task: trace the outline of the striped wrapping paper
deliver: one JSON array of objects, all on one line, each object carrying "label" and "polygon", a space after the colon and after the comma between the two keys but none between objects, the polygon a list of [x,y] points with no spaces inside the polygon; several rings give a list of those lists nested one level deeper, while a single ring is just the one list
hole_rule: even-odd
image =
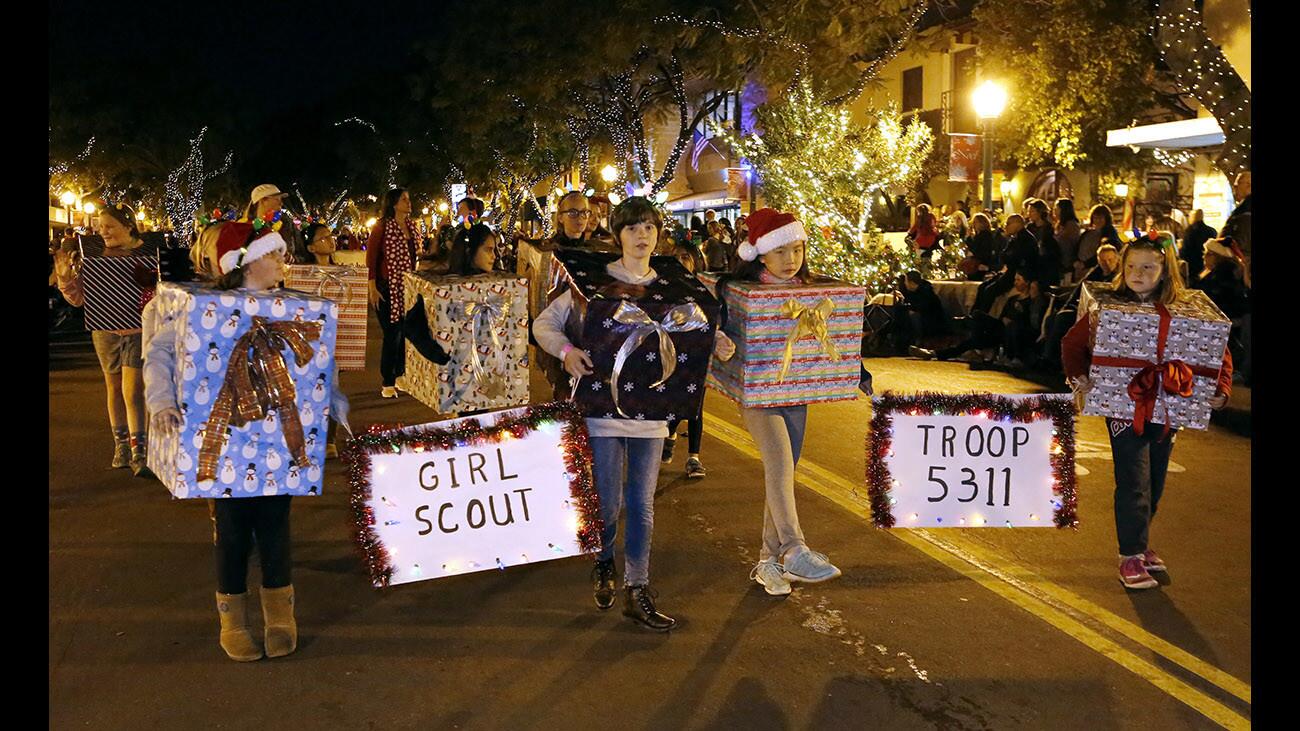
[{"label": "striped wrapping paper", "polygon": [[[368,316],[367,286],[368,268],[353,266],[291,265],[286,267],[286,287],[329,299],[340,305],[335,359],[340,371],[359,371],[366,369],[366,339]],[[335,278],[344,282],[342,287]],[[325,272],[332,276],[326,279]]]},{"label": "striped wrapping paper", "polygon": [[153,293],[153,287],[142,287],[141,282],[151,280],[156,286],[158,263],[156,250],[141,255],[121,256],[85,256],[81,273],[85,293],[84,316],[86,328],[92,331],[128,330],[141,328],[141,311]]},{"label": "striped wrapping paper", "polygon": [[[731,282],[724,293],[727,309],[727,320],[723,330],[736,343],[736,354],[728,362],[713,358],[707,384],[744,407],[772,407],[856,399],[858,392],[865,288],[846,282],[820,277],[813,284],[794,286]],[[791,366],[784,382],[778,382],[787,337],[797,322],[781,312],[786,302],[795,298],[803,307],[814,308],[827,297],[835,304],[828,322],[828,334],[840,357],[838,361],[830,359],[818,338],[806,335],[795,341]],[[711,289],[717,284],[717,275],[702,274],[698,277]]]}]

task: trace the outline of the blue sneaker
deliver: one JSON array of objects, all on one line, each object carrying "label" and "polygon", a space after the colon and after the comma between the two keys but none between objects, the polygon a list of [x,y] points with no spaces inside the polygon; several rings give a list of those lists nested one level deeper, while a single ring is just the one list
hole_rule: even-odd
[{"label": "blue sneaker", "polygon": [[824,554],[810,550],[806,547],[795,548],[784,562],[784,575],[787,581],[810,583],[816,583],[832,579],[840,576],[842,572],[838,568],[831,564]]}]

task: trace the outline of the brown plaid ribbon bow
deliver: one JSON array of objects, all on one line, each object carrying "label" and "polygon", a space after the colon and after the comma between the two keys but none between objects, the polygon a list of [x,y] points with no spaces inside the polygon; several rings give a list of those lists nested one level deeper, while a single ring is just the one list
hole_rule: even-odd
[{"label": "brown plaid ribbon bow", "polygon": [[304,431],[296,403],[296,389],[283,354],[285,345],[292,349],[296,363],[301,366],[309,362],[315,352],[311,343],[320,339],[322,328],[320,321],[272,321],[265,317],[253,316],[251,328],[237,340],[231,354],[225,377],[210,414],[198,461],[197,481],[215,480],[222,441],[228,425],[241,426],[246,423],[264,418],[268,409],[275,409],[280,416],[284,436],[294,462],[301,466],[307,463]]}]

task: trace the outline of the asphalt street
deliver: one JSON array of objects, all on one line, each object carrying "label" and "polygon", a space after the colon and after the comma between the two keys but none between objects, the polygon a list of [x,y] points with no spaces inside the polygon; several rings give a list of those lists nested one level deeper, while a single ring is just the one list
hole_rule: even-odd
[{"label": "asphalt street", "polygon": [[[865,510],[864,441],[871,412],[869,399],[812,407],[797,491],[802,526],[812,548],[827,553],[844,577],[773,599],[747,577],[759,550],[763,507],[762,466],[732,404],[712,391],[707,395],[703,480],[684,479],[685,442],[660,474],[651,577],[662,609],[680,620],[667,636],[644,631],[613,611],[602,613],[592,603],[587,559],[564,559],[377,590],[371,588],[351,540],[343,463],[327,462],[324,496],[294,500],[293,531],[300,648],[290,657],[245,664],[228,661],[217,644],[211,523],[203,500],[173,501],[158,482],[107,469],[111,453],[101,377],[87,336],[49,344],[49,724],[51,728],[687,728],[1092,729],[1247,728],[1251,717],[1251,484],[1250,393],[1241,388],[1210,430],[1180,433],[1152,542],[1171,567],[1161,589],[1129,594],[1117,583],[1110,452],[1102,419],[1079,418],[1079,529],[1001,528],[884,531],[872,527]],[[871,358],[876,389],[1036,393],[1050,388],[997,371],[973,370],[966,364]],[[355,428],[378,422],[426,423],[436,416],[412,397],[381,401],[377,372],[342,374]],[[533,372],[534,402],[550,394],[542,378]]]}]

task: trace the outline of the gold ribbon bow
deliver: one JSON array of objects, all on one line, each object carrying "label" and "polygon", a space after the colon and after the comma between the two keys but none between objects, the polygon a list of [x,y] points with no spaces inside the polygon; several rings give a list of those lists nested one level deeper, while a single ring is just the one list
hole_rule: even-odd
[{"label": "gold ribbon bow", "polygon": [[210,413],[204,438],[199,454],[197,481],[215,480],[222,439],[228,425],[238,426],[263,418],[268,409],[274,408],[280,416],[285,441],[296,464],[304,467],[307,462],[304,431],[296,402],[296,389],[283,354],[286,345],[292,350],[297,365],[302,366],[310,361],[314,353],[311,343],[319,340],[323,325],[318,321],[271,321],[266,317],[254,316],[249,330],[237,340],[234,346],[222,385]]},{"label": "gold ribbon bow", "polygon": [[611,379],[611,390],[613,402],[619,414],[627,418],[618,403],[619,390],[618,384],[624,364],[631,355],[651,333],[659,333],[659,357],[662,370],[661,378],[649,387],[654,388],[666,382],[676,370],[677,354],[669,333],[708,329],[708,320],[702,308],[697,303],[689,303],[672,307],[659,322],[650,318],[638,305],[625,301],[621,301],[613,316],[613,320],[624,325],[630,325],[635,328],[626,338],[615,357]]},{"label": "gold ribbon bow", "polygon": [[[324,267],[312,264],[308,270],[308,278],[319,279],[315,292],[316,296],[330,299],[324,293],[327,284],[336,284],[343,293],[343,300],[339,303],[345,307],[351,304],[354,286],[347,280],[346,275],[331,267]],[[347,267],[352,270],[356,267]]]},{"label": "gold ribbon bow", "polygon": [[781,369],[778,374],[777,383],[783,383],[792,363],[794,344],[803,337],[809,335],[818,339],[831,360],[838,361],[840,356],[828,332],[828,320],[834,310],[834,303],[828,296],[814,307],[805,307],[793,298],[786,301],[782,308],[782,313],[785,317],[795,320],[795,324],[791,327],[786,339]]}]

